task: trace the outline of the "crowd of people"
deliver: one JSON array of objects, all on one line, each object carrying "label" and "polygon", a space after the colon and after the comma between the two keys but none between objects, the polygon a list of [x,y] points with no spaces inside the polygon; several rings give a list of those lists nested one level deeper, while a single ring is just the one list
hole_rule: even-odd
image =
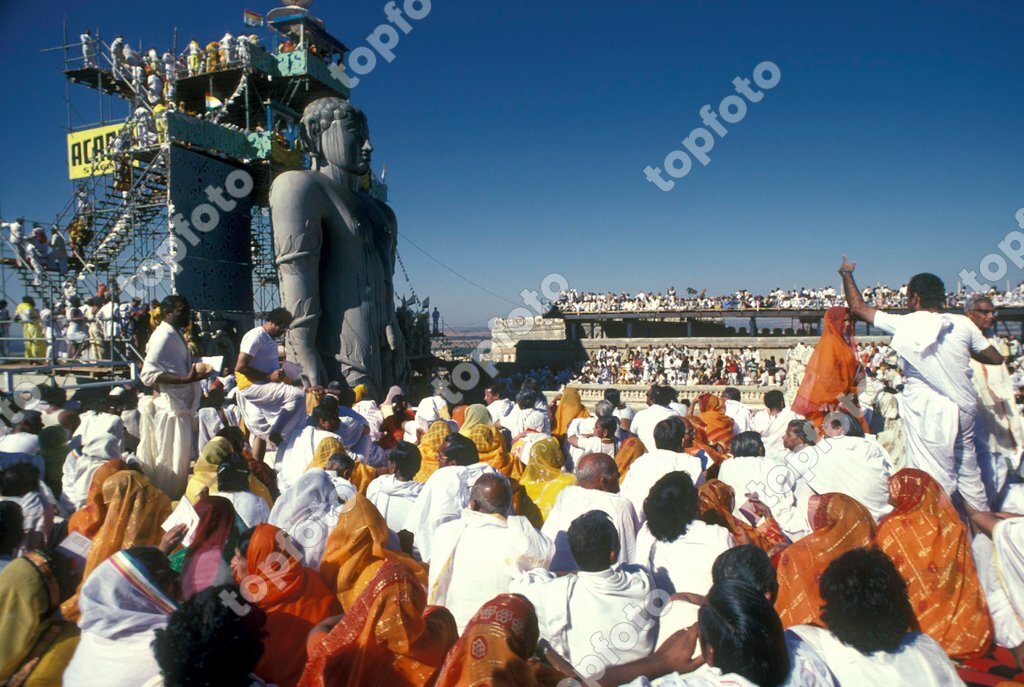
[{"label": "crowd of people", "polygon": [[[684,295],[678,295],[674,286],[664,292],[614,293],[579,292],[574,289],[563,290],[553,305],[561,312],[580,313],[599,313],[730,310],[820,310],[843,305],[844,295],[833,287],[783,289],[777,288],[764,295],[754,294],[744,289],[731,294],[715,296],[689,288]],[[864,288],[861,293],[866,302],[877,308],[903,309],[907,307],[907,284],[896,289],[883,285]],[[1024,281],[1014,289],[1004,292],[993,289],[988,295],[997,307],[1024,305]],[[945,305],[951,308],[962,307],[968,294],[957,292],[945,294]]]},{"label": "crowd of people", "polygon": [[735,352],[721,353],[712,348],[697,349],[682,345],[651,345],[644,347],[601,347],[591,353],[588,360],[572,381],[588,384],[658,384],[675,386],[680,385],[780,385],[785,381],[786,369],[785,360],[776,360],[775,355],[762,358],[760,351],[744,348]]},{"label": "crowd of people", "polygon": [[[243,336],[234,365],[220,372],[196,360],[182,333],[192,318],[187,300],[171,295],[159,304],[160,322],[149,335],[140,386],[70,398],[52,388],[16,416],[0,444],[0,679],[4,684],[155,685],[636,685],[987,685],[1024,678],[1024,483],[1021,478],[1022,428],[1002,342],[989,338],[995,309],[990,297],[969,299],[965,316],[943,313],[945,289],[934,275],[916,275],[907,288],[908,315],[890,315],[865,303],[845,258],[840,269],[846,304],[828,310],[820,342],[790,372],[786,391],[767,390],[759,413],[746,406],[733,386],[683,402],[671,387],[653,383],[641,410],[626,405],[613,383],[591,409],[571,384],[549,405],[535,379],[525,377],[515,390],[498,381],[483,389],[483,403],[450,404],[438,394],[412,399],[405,388],[376,389],[371,379],[304,387],[278,346],[293,317],[279,308]],[[852,320],[866,320],[893,336],[889,348],[860,349],[853,337]],[[899,365],[900,388],[878,381],[890,359]]]}]

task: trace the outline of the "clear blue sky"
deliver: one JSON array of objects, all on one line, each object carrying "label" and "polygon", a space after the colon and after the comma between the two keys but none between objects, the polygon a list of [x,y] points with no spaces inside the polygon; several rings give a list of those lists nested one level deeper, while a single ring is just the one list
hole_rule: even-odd
[{"label": "clear blue sky", "polygon": [[[841,252],[858,261],[860,282],[899,284],[915,271],[935,271],[954,287],[959,269],[973,269],[1015,225],[1013,214],[1024,205],[1024,8],[1017,2],[742,3],[596,0],[493,2],[435,0],[430,12],[400,39],[392,64],[381,62],[353,92],[352,101],[368,113],[377,169],[385,162],[401,232],[460,273],[511,301],[555,271],[580,290],[707,289],[713,293],[833,283]],[[180,46],[192,36],[208,40],[241,30],[242,9],[269,10],[260,0],[134,3],[126,0],[15,3],[0,1],[0,77],[6,96],[0,119],[5,164],[0,165],[0,198],[4,215],[46,219],[66,202],[63,84],[58,57],[38,50],[59,43],[63,15],[76,36],[85,25],[163,49],[177,26]],[[700,121],[698,109],[733,93],[732,78],[746,76],[764,59],[779,65],[782,81],[714,146],[708,167],[697,166],[668,193],[645,181],[643,168],[662,161]],[[406,242],[399,249],[418,293],[440,307],[450,325],[477,325],[514,307],[453,277]],[[311,8],[353,49],[384,19],[384,1],[315,1]],[[77,100],[87,109],[92,95],[83,89]],[[1021,280],[1016,268],[1003,279]]]}]

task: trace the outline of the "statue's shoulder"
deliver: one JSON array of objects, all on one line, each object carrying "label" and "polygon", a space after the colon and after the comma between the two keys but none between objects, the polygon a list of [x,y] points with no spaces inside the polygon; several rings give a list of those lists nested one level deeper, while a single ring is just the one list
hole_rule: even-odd
[{"label": "statue's shoulder", "polygon": [[315,172],[307,170],[289,170],[276,177],[273,182],[270,195],[271,205],[280,204],[284,202],[301,202],[308,201],[311,197],[324,195],[324,190],[320,182],[321,175]]}]

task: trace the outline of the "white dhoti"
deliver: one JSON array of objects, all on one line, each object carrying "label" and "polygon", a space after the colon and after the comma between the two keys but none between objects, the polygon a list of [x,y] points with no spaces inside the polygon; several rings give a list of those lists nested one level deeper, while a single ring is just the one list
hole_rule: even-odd
[{"label": "white dhoti", "polygon": [[260,438],[266,440],[272,432],[277,432],[286,437],[301,428],[307,417],[305,409],[305,392],[302,388],[275,382],[268,382],[260,384],[252,384],[242,389],[238,389],[236,398],[247,427],[251,433]]}]

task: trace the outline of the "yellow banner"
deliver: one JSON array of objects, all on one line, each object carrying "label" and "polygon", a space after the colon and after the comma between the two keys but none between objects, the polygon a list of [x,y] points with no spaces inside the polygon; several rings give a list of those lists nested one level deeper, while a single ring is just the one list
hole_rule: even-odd
[{"label": "yellow banner", "polygon": [[68,152],[69,179],[77,179],[109,174],[114,171],[114,163],[105,156],[107,152],[120,131],[124,127],[124,123],[120,123],[67,134]]}]

